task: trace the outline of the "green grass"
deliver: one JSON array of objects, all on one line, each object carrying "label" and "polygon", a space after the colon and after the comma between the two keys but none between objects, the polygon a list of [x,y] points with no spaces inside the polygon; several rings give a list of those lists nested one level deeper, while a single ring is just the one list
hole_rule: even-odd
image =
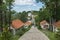
[{"label": "green grass", "polygon": [[56,40],[55,35],[55,33],[46,29],[46,30],[41,29],[41,27],[39,26],[36,27],[41,31],[51,40]]},{"label": "green grass", "polygon": [[41,30],[44,34],[45,32],[45,36],[46,34],[50,40],[56,40],[55,37],[55,33],[47,30]]},{"label": "green grass", "polygon": [[20,36],[16,35],[11,38],[14,40],[18,40],[20,38],[18,37]]},{"label": "green grass", "polygon": [[[19,39],[19,35],[15,35],[9,34],[10,35],[6,34],[8,35],[0,33],[0,40],[18,40]],[[2,36],[1,37],[1,35],[2,35]]]},{"label": "green grass", "polygon": [[[16,29],[16,35],[13,35],[12,32],[11,32],[8,30],[4,30],[4,31],[0,33],[0,40],[17,40],[26,32],[32,27],[30,25],[28,28],[24,28],[24,27],[18,30],[18,32]],[[1,37],[1,35],[2,35],[2,36]]]}]

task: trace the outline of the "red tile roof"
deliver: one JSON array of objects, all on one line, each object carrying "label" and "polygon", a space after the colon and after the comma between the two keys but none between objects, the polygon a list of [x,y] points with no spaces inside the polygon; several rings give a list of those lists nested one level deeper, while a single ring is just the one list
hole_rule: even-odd
[{"label": "red tile roof", "polygon": [[12,27],[16,29],[21,28],[24,24],[21,20],[17,19],[15,20],[13,20],[12,23]]},{"label": "red tile roof", "polygon": [[40,22],[40,25],[45,25],[43,24],[49,23],[45,20],[44,20]]},{"label": "red tile roof", "polygon": [[30,21],[28,21],[24,24],[28,26],[32,24],[32,22]]},{"label": "red tile roof", "polygon": [[58,21],[53,24],[53,25],[57,27],[60,27],[60,21]]}]

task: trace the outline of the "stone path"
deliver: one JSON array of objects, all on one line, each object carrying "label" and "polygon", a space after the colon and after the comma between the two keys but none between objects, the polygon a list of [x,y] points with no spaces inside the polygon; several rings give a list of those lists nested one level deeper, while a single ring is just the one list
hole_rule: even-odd
[{"label": "stone path", "polygon": [[35,27],[33,27],[21,37],[20,36],[19,40],[49,40],[47,36],[40,31]]}]

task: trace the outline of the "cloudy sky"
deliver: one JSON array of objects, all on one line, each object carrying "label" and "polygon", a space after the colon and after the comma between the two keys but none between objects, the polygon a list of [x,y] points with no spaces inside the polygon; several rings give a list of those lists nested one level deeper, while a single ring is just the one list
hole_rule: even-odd
[{"label": "cloudy sky", "polygon": [[37,11],[44,5],[40,2],[38,3],[37,4],[35,0],[15,0],[13,10],[17,11],[18,12],[26,11],[37,10]]}]

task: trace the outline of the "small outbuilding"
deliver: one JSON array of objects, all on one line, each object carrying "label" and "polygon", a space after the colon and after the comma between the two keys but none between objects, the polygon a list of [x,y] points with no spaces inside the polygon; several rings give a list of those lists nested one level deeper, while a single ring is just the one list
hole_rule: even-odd
[{"label": "small outbuilding", "polygon": [[24,24],[21,20],[17,19],[15,20],[13,20],[10,28],[13,32],[14,36],[15,34],[17,29],[18,29],[24,26]]},{"label": "small outbuilding", "polygon": [[12,23],[12,27],[16,29],[17,29],[21,28],[24,24],[21,20],[17,19],[15,20],[13,20]]},{"label": "small outbuilding", "polygon": [[26,27],[24,28],[27,28],[33,23],[30,21],[26,21],[28,22],[25,22],[24,26]]},{"label": "small outbuilding", "polygon": [[49,27],[49,23],[45,20],[44,20],[40,22],[40,25],[42,29],[48,29]]},{"label": "small outbuilding", "polygon": [[53,24],[53,29],[54,27],[53,31],[58,31],[59,28],[60,30],[60,20],[54,23]]}]

